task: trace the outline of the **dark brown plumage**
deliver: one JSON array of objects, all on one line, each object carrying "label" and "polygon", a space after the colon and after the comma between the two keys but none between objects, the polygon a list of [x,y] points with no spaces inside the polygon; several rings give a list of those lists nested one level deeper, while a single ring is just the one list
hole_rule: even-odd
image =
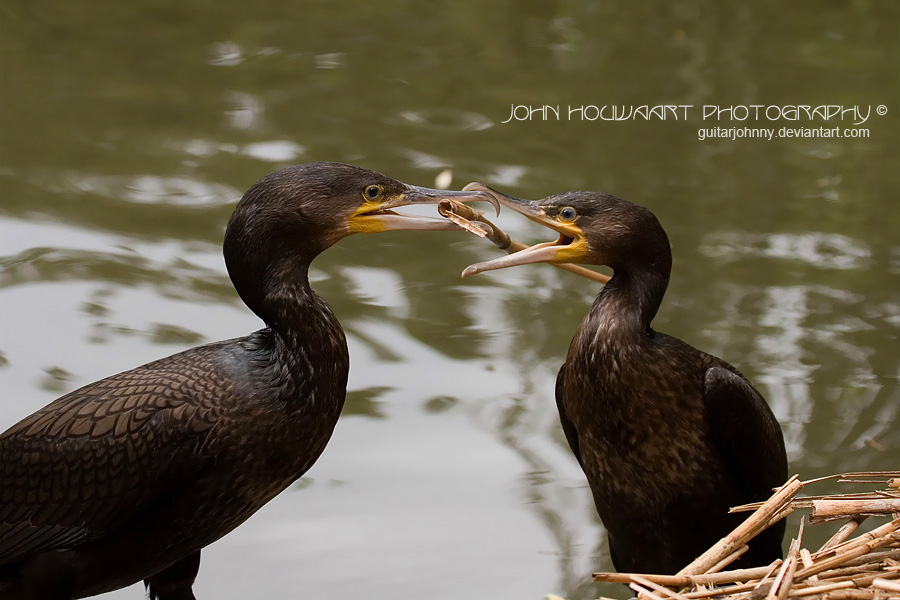
[{"label": "dark brown plumage", "polygon": [[[733,366],[650,327],[668,285],[672,262],[668,237],[651,211],[607,194],[588,192],[568,192],[533,202],[493,194],[503,204],[560,233],[557,242],[536,245],[515,254],[467,268],[464,275],[532,262],[608,264],[614,272],[575,334],[557,380],[556,398],[564,433],[589,482],[598,512],[607,530],[614,567],[622,572],[675,573],[739,524],[744,515],[727,513],[730,506],[766,499],[787,477],[787,462],[781,429],[764,399]],[[737,566],[764,565],[781,556],[783,521],[757,537]]]},{"label": "dark brown plumage", "polygon": [[337,163],[311,163],[273,173],[254,185],[237,205],[225,235],[224,252],[229,273],[241,298],[268,326],[248,336],[200,346],[98,381],[65,395],[16,424],[0,436],[0,594],[4,599],[65,600],[111,591],[144,579],[152,599],[190,600],[202,548],[231,531],[310,468],[328,443],[344,402],[349,358],[344,333],[329,307],[309,286],[307,270],[316,255],[347,234],[395,229],[454,229],[443,220],[398,215],[389,208],[451,197],[460,200],[485,199],[479,195],[416,188],[363,169]]}]

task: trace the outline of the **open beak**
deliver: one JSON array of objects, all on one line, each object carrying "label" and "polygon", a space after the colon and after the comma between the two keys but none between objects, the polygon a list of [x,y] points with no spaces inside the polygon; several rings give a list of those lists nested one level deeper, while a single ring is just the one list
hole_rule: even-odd
[{"label": "open beak", "polygon": [[537,244],[511,254],[492,260],[474,264],[464,270],[461,276],[465,277],[486,271],[539,262],[558,264],[582,262],[588,251],[588,244],[582,229],[574,223],[565,223],[548,216],[538,202],[507,196],[481,183],[471,183],[463,188],[464,192],[481,192],[489,194],[500,204],[521,214],[533,221],[558,232],[559,236],[556,241]]},{"label": "open beak", "polygon": [[382,202],[367,202],[356,211],[349,219],[348,226],[350,233],[375,233],[396,230],[449,231],[460,231],[460,227],[448,220],[443,218],[408,215],[395,212],[391,209],[403,206],[417,204],[436,204],[443,200],[454,200],[460,202],[484,201],[493,205],[499,215],[500,206],[497,199],[488,192],[479,190],[467,191],[450,191],[407,185],[402,193],[389,196]]}]

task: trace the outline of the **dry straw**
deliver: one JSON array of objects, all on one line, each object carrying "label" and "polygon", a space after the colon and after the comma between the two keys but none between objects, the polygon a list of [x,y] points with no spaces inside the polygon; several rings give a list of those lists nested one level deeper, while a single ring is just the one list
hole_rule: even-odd
[{"label": "dry straw", "polygon": [[[900,599],[900,471],[848,473],[802,482],[795,476],[782,486],[766,502],[736,507],[731,512],[754,511],[741,525],[675,575],[616,573],[594,573],[594,581],[624,583],[634,590],[638,599],[658,600],[712,598],[724,600],[782,600],[789,597],[807,600],[867,600]],[[786,557],[769,565],[740,570],[722,570],[741,554],[748,541],[774,523],[798,509],[811,511],[803,519]],[[844,483],[863,483],[885,487],[874,492],[798,497],[799,491],[826,478]],[[810,524],[845,521],[821,548],[813,551],[803,546],[803,534],[807,517]],[[851,537],[869,516],[892,519],[867,533]]]}]

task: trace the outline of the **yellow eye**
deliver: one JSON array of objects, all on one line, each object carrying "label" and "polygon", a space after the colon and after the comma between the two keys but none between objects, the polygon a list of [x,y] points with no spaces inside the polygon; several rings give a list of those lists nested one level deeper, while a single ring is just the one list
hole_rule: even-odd
[{"label": "yellow eye", "polygon": [[566,207],[561,209],[558,215],[560,220],[566,222],[570,222],[574,221],[577,216],[577,213],[575,209],[571,207]]},{"label": "yellow eye", "polygon": [[375,201],[381,198],[385,189],[379,185],[370,185],[365,188],[364,193],[364,197],[369,201]]}]

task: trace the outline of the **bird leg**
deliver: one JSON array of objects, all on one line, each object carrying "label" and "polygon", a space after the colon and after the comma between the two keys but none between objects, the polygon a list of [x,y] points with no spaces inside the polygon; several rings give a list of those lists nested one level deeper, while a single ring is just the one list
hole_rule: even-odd
[{"label": "bird leg", "polygon": [[192,587],[200,566],[200,549],[193,553],[176,561],[161,571],[144,580],[150,600],[195,600]]},{"label": "bird leg", "polygon": [[[488,239],[500,249],[512,254],[528,247],[510,238],[510,236],[485,217],[482,212],[455,200],[442,200],[438,205],[439,214],[479,237]],[[607,283],[610,277],[579,265],[567,264],[558,264],[554,266],[600,283]],[[481,184],[468,184],[472,186]]]}]

